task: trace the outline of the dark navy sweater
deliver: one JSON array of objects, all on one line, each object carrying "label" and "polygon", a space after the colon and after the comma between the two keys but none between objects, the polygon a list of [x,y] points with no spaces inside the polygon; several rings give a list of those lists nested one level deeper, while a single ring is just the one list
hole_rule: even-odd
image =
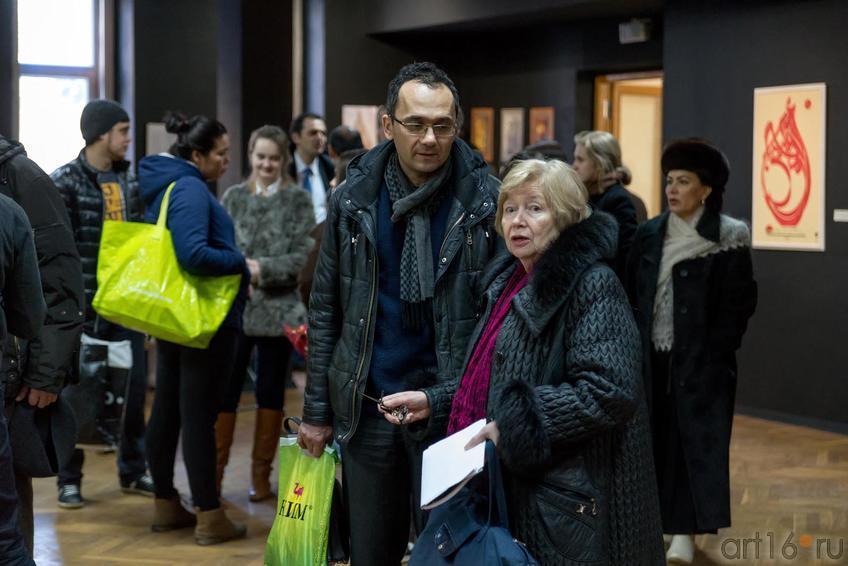
[{"label": "dark navy sweater", "polygon": [[198,168],[191,163],[182,159],[165,155],[154,155],[143,158],[139,164],[139,179],[140,193],[145,206],[145,222],[156,223],[164,195],[170,183],[176,181],[174,188],[170,193],[167,215],[167,226],[171,234],[177,261],[184,270],[195,275],[212,276],[243,274],[241,290],[222,326],[231,327],[240,327],[242,314],[246,300],[246,290],[249,279],[244,257],[235,244],[234,224],[226,211],[211,193]]},{"label": "dark navy sweater", "polygon": [[[402,323],[400,289],[400,265],[406,227],[405,219],[395,223],[391,222],[392,207],[386,183],[383,180],[378,201],[376,229],[377,251],[379,266],[376,325],[367,391],[376,396],[408,390],[408,376],[423,370],[435,370],[437,364],[434,329],[432,321],[428,321],[419,331],[404,329]],[[434,277],[438,264],[438,255],[445,233],[453,199],[451,195],[446,195],[431,218],[430,228],[434,271]],[[375,404],[366,400],[362,403],[365,414],[378,415]]]}]

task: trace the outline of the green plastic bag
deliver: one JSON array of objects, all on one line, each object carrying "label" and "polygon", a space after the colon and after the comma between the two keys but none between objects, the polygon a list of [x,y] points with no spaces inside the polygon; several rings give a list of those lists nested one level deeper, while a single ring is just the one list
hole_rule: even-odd
[{"label": "green plastic bag", "polygon": [[332,448],[326,447],[320,458],[314,458],[304,453],[297,443],[297,437],[281,437],[280,441],[279,458],[278,504],[274,522],[267,541],[264,557],[265,566],[323,566],[327,564],[327,546],[331,506],[338,456]]},{"label": "green plastic bag", "polygon": [[241,275],[206,277],[191,275],[179,266],[174,250],[170,232],[166,226],[169,197],[175,184],[170,183],[161,204],[156,225],[134,222],[104,221],[98,257],[97,279],[98,289],[92,303],[96,312],[104,318],[128,328],[174,343],[197,348],[206,348],[228,313],[239,290]]}]

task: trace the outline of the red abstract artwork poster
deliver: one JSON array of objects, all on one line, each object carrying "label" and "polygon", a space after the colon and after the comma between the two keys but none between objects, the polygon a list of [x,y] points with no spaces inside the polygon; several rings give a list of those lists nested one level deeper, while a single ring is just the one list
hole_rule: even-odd
[{"label": "red abstract artwork poster", "polygon": [[754,248],[814,251],[824,251],[825,203],[824,175],[825,171],[826,89],[823,83],[815,84],[762,88],[754,89],[754,109],[752,234]]}]

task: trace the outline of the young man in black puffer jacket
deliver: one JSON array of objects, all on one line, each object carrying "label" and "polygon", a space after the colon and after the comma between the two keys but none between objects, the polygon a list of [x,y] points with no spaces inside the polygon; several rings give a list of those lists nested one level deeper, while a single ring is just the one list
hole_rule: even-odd
[{"label": "young man in black puffer jacket", "polygon": [[[86,145],[77,158],[53,172],[51,176],[65,202],[70,218],[75,241],[81,258],[85,293],[85,313],[84,334],[95,339],[116,342],[127,340],[131,341],[132,359],[118,454],[118,463],[121,487],[124,492],[153,496],[153,483],[146,471],[143,440],[145,435],[144,404],[146,389],[146,369],[143,335],[108,322],[97,315],[91,305],[97,289],[97,264],[103,220],[142,221],[144,212],[136,180],[124,158],[129,144],[129,116],[121,106],[110,100],[93,100],[86,105],[81,115],[81,131]],[[77,448],[69,463],[59,473],[59,505],[64,508],[80,508],[84,503],[80,491],[84,453]]]}]

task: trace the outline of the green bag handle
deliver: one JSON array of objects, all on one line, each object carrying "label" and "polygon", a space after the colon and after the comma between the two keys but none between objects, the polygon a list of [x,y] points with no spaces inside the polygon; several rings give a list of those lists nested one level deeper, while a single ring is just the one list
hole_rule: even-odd
[{"label": "green bag handle", "polygon": [[173,181],[168,187],[161,203],[156,225],[156,229],[152,237],[155,240],[161,239],[162,235],[166,229],[167,212],[169,203],[169,196],[177,181]]}]

